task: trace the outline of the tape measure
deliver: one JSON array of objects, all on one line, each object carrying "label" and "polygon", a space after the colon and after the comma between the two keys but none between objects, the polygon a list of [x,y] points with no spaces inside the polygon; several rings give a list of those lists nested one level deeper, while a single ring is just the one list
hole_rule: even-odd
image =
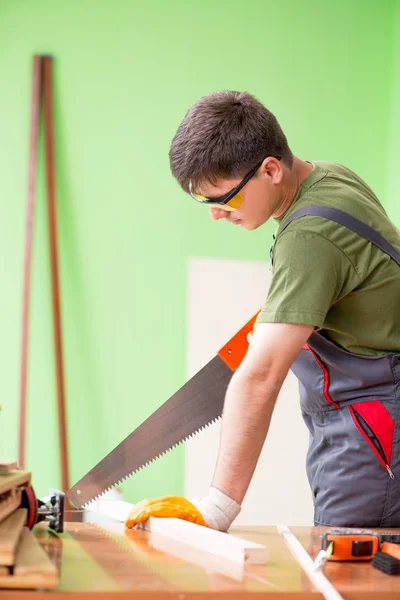
[{"label": "tape measure", "polygon": [[324,533],[322,537],[322,550],[325,554],[325,560],[332,561],[370,561],[381,548],[384,543],[400,544],[400,533],[396,532],[388,532],[380,533],[367,529],[341,528],[331,528]]}]

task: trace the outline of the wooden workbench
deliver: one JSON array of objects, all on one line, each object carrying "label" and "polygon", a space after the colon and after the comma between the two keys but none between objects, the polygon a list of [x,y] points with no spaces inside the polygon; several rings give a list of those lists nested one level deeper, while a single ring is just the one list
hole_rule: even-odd
[{"label": "wooden workbench", "polygon": [[[145,531],[125,530],[122,524],[112,523],[67,523],[65,533],[58,537],[49,533],[43,523],[36,527],[35,534],[60,571],[60,584],[56,591],[0,591],[0,599],[20,600],[30,598],[37,600],[62,600],[68,596],[71,600],[121,600],[129,597],[133,600],[184,600],[207,598],[246,600],[256,592],[263,593],[268,600],[286,599],[293,600],[320,600],[323,596],[317,592],[290,552],[284,541],[274,527],[258,527],[232,528],[232,533],[268,546],[270,558],[267,566],[247,566],[243,569],[200,552]],[[400,576],[387,576],[372,568],[370,563],[330,563],[325,566],[325,573],[346,600],[394,600],[400,598]],[[324,528],[293,527],[293,531],[313,558],[320,549],[320,535]],[[174,555],[164,552],[171,550]]]}]

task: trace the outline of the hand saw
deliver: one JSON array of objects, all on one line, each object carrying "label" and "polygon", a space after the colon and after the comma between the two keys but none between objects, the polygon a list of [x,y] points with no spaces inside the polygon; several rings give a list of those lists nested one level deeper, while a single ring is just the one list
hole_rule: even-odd
[{"label": "hand saw", "polygon": [[160,456],[216,420],[222,415],[225,393],[233,373],[239,366],[248,349],[248,334],[252,331],[258,312],[219,350],[216,356],[189,380],[173,395],[96,465],[67,492],[67,496],[76,507],[80,508]]}]

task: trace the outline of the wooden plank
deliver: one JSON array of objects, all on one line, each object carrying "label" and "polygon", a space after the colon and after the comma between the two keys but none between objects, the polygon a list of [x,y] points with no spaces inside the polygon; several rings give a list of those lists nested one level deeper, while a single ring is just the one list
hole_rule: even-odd
[{"label": "wooden plank", "polygon": [[179,519],[171,518],[157,518],[151,517],[137,527],[166,537],[170,539],[188,545],[193,548],[199,549],[222,558],[242,564],[266,564],[268,560],[268,552],[267,547],[229,534],[221,532]]},{"label": "wooden plank", "polygon": [[42,548],[33,535],[26,527],[22,532],[21,541],[16,556],[14,570],[14,574],[24,576],[35,574],[46,576],[54,574],[56,570],[53,564],[46,553]]},{"label": "wooden plank", "polygon": [[4,499],[0,499],[0,523],[7,517],[11,514],[16,510],[17,510],[21,503],[21,490],[17,490],[13,489]]},{"label": "wooden plank", "polygon": [[[249,564],[267,564],[268,552],[265,546],[225,533],[221,532],[176,518],[151,518],[136,527],[159,534],[179,542],[231,561]],[[113,500],[100,499],[88,505],[93,510],[124,522],[134,505],[125,502]]]},{"label": "wooden plank", "polygon": [[9,473],[10,471],[14,471],[18,469],[18,466],[17,461],[9,461],[1,460],[0,458],[0,472],[3,473]]},{"label": "wooden plank", "polygon": [[16,548],[27,519],[27,508],[22,508],[15,511],[0,524],[0,566],[10,566],[14,565]]},{"label": "wooden plank", "polygon": [[30,472],[22,471],[17,471],[19,470],[4,474],[0,474],[0,523],[19,507],[21,502],[21,491],[19,488],[30,484],[31,474]]},{"label": "wooden plank", "polygon": [[35,209],[35,194],[37,174],[37,161],[40,120],[42,72],[43,58],[36,53],[33,58],[31,97],[30,131],[29,150],[29,162],[25,225],[25,239],[22,300],[22,327],[20,377],[19,429],[18,461],[23,469],[25,460],[26,426],[27,399],[29,335],[30,311],[31,273],[33,237]]},{"label": "wooden plank", "polygon": [[[43,73],[42,86],[43,100],[43,113],[46,187],[48,222],[49,248],[53,322],[55,367],[58,414],[58,432],[62,487],[65,491],[69,489],[69,475],[67,433],[65,411],[65,386],[63,348],[61,320],[61,311],[58,257],[57,225],[54,156],[55,138],[53,134],[53,77],[52,73],[53,59],[51,55],[42,55]],[[65,500],[66,508],[70,505],[67,496]]]},{"label": "wooden plank", "polygon": [[53,589],[57,587],[58,583],[58,579],[57,575],[54,577],[47,577],[45,578],[41,575],[34,574],[28,577],[24,576],[9,575],[2,575],[0,571],[0,590],[3,589]]},{"label": "wooden plank", "polygon": [[[243,579],[245,566],[243,562],[232,561],[216,555],[211,556],[208,552],[188,545],[153,532],[147,532],[148,537],[146,540],[149,547],[165,553],[171,556],[197,565],[207,570],[219,573],[238,581]],[[136,531],[128,530],[126,536],[138,534]],[[102,525],[103,529],[106,526]]]},{"label": "wooden plank", "polygon": [[5,475],[0,475],[0,494],[2,494],[23,485],[29,485],[31,477],[31,473],[26,471],[15,471]]},{"label": "wooden plank", "polygon": [[16,553],[14,570],[12,575],[4,576],[0,576],[0,588],[21,588],[28,589],[41,588],[46,589],[55,588],[58,584],[58,572],[46,553],[28,529],[24,528],[21,536],[21,540]]}]

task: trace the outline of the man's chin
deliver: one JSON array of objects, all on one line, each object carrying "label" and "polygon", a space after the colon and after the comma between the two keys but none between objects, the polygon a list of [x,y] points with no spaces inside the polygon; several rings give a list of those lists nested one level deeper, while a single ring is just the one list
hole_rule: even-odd
[{"label": "man's chin", "polygon": [[258,228],[262,223],[246,221],[245,219],[241,219],[233,220],[234,219],[228,221],[232,224],[235,225],[247,230],[254,230]]},{"label": "man's chin", "polygon": [[255,223],[242,222],[238,223],[241,227],[249,231],[251,231],[256,229],[261,225],[256,223]]}]

